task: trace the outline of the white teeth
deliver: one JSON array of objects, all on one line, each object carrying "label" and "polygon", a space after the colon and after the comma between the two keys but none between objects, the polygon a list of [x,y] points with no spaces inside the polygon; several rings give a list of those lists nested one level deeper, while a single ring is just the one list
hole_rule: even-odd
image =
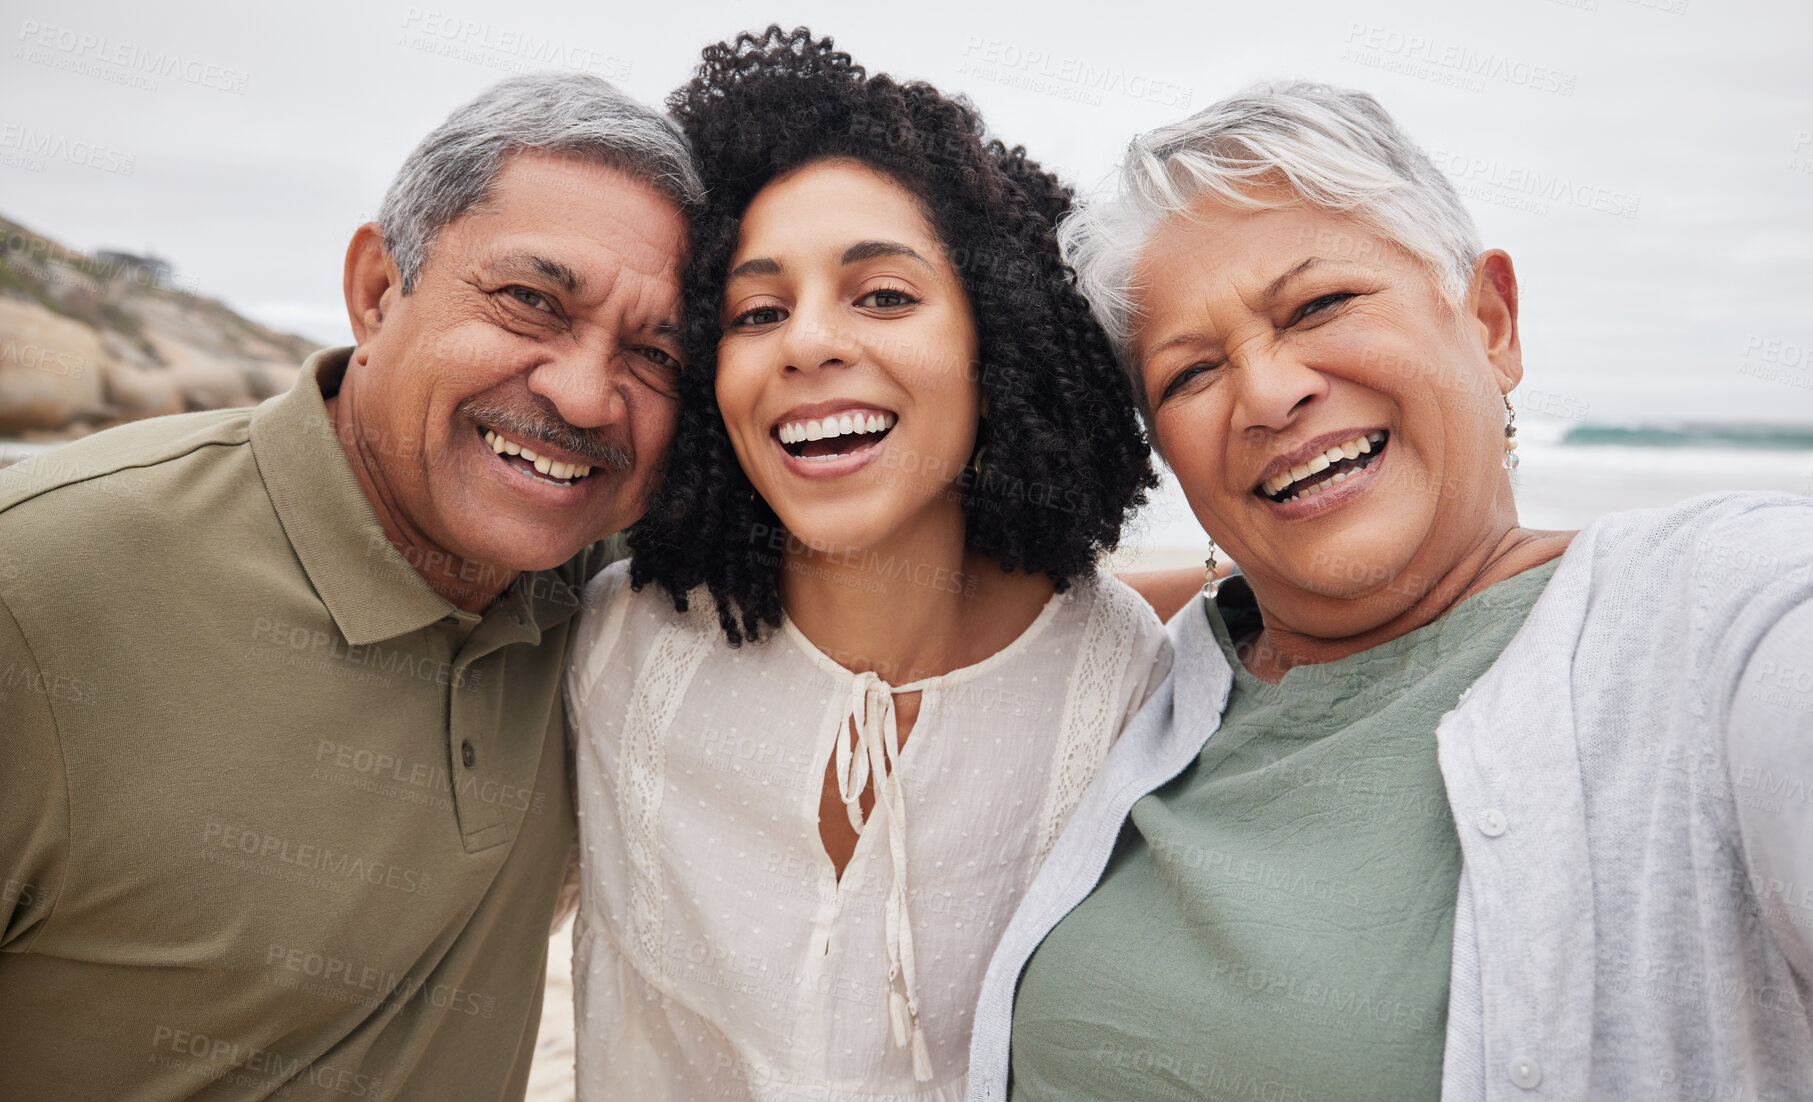
[{"label": "white teeth", "polygon": [[847,413],[816,420],[808,420],[782,423],[776,430],[777,437],[782,444],[792,444],[834,438],[845,435],[874,433],[887,430],[896,422],[892,414]]},{"label": "white teeth", "polygon": [[[1367,434],[1328,449],[1323,453],[1312,457],[1307,461],[1262,482],[1259,488],[1268,497],[1279,494],[1292,484],[1327,469],[1333,464],[1354,459],[1373,450],[1372,445],[1384,441],[1385,433],[1381,430],[1375,430]],[[1351,472],[1340,472],[1287,498],[1287,502],[1314,495],[1344,480]]]},{"label": "white teeth", "polygon": [[484,438],[498,455],[519,455],[525,460],[533,464],[537,472],[557,481],[570,481],[588,476],[592,469],[589,465],[559,462],[539,455],[532,450],[508,440],[492,430],[486,430]]}]

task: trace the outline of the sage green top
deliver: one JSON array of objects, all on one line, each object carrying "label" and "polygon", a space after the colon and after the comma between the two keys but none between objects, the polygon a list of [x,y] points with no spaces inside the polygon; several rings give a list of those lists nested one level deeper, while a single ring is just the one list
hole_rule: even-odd
[{"label": "sage green top", "polygon": [[388,542],[344,455],[324,406],[348,363],[344,348],[311,357],[293,390],[258,407],[154,419],[103,432],[0,472],[0,1082],[0,1097],[28,1099],[298,1098],[521,1099],[536,1035],[551,915],[574,830],[560,693],[569,627],[597,548],[554,571],[521,576],[483,616],[455,611]]},{"label": "sage green top", "polygon": [[1014,1099],[1127,1099],[1406,1100],[1439,1098],[1460,849],[1437,761],[1436,724],[1507,646],[1552,575],[1552,562],[1490,587],[1424,628],[1337,662],[1293,668],[1275,687],[1249,674],[1232,640],[1246,641],[1260,626],[1250,589],[1238,579],[1226,583],[1210,619],[1235,676],[1223,722],[1191,767],[1135,804],[1100,885],[1047,936],[1023,972],[1012,1022],[1012,1090]]}]

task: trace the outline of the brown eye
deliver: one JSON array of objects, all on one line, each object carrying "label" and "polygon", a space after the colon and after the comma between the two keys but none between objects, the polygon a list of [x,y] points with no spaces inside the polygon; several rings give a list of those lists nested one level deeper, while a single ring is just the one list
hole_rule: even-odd
[{"label": "brown eye", "polygon": [[684,367],[677,358],[662,349],[650,346],[628,349],[631,371],[642,383],[658,393],[672,397],[678,392],[678,381]]},{"label": "brown eye", "polygon": [[748,310],[732,319],[729,327],[733,328],[756,327],[776,324],[785,318],[784,312],[779,307],[765,306]]},{"label": "brown eye", "polygon": [[544,295],[528,288],[519,286],[512,286],[505,289],[505,293],[524,305],[537,310],[551,312],[552,306]]},{"label": "brown eye", "polygon": [[884,288],[870,292],[858,300],[857,305],[873,309],[888,310],[896,310],[915,305],[920,301],[903,291],[891,288]]},{"label": "brown eye", "polygon": [[1159,398],[1161,404],[1184,390],[1188,385],[1206,375],[1212,370],[1212,365],[1205,363],[1196,363],[1181,370],[1168,382]]},{"label": "brown eye", "polygon": [[1355,297],[1352,293],[1335,293],[1318,297],[1303,305],[1292,319],[1293,323],[1321,314]]}]

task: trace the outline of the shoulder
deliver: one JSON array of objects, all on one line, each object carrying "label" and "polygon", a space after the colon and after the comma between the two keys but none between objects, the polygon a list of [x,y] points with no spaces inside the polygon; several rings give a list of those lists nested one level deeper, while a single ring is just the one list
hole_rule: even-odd
[{"label": "shoulder", "polygon": [[706,648],[722,638],[709,593],[702,587],[690,595],[688,612],[677,611],[669,594],[656,583],[637,590],[630,584],[628,560],[617,560],[597,573],[585,588],[569,674],[569,688],[583,699],[603,681],[622,681],[637,674],[644,656],[660,642],[684,644],[687,650]]},{"label": "shoulder", "polygon": [[[703,585],[689,594],[689,609],[685,612],[676,611],[670,594],[657,583],[648,584],[639,590],[633,587],[630,578],[631,561],[626,558],[617,558],[598,570],[596,561],[589,567],[596,571],[585,585],[581,617],[595,626],[618,610],[632,611],[660,626],[675,624],[703,632],[707,627],[717,631],[710,594]],[[600,556],[611,554],[611,544],[595,545]]]},{"label": "shoulder", "polygon": [[1120,579],[1101,569],[1073,579],[1070,589],[1076,609],[1073,615],[1086,621],[1089,631],[1124,635],[1130,639],[1155,645],[1167,639],[1165,627],[1146,600]]},{"label": "shoulder", "polygon": [[1596,575],[1605,576],[1631,570],[1645,570],[1652,582],[1670,580],[1693,583],[1715,573],[1724,583],[1742,586],[1794,579],[1805,583],[1813,569],[1813,499],[1791,494],[1768,492],[1736,492],[1703,495],[1666,507],[1609,514],[1583,530],[1566,557],[1592,557]]},{"label": "shoulder", "polygon": [[1168,670],[1172,642],[1165,628],[1145,599],[1115,576],[1099,570],[1075,579],[1064,596],[1065,607],[1062,611],[1072,626],[1076,657],[1073,681],[1087,681],[1094,669],[1097,681],[1111,672],[1122,675],[1116,681],[1146,686],[1154,669]]},{"label": "shoulder", "polygon": [[1665,508],[1610,514],[1584,529],[1565,555],[1550,586],[1557,611],[1583,617],[1578,658],[1590,658],[1665,692],[1689,692],[1689,705],[1696,714],[1711,714],[1732,693],[1744,668],[1778,624],[1813,601],[1813,501],[1790,494],[1748,492],[1701,496]]},{"label": "shoulder", "polygon": [[131,472],[181,464],[212,448],[237,448],[248,444],[252,411],[251,407],[155,418],[120,426],[52,449],[0,471],[0,515],[33,498],[86,486],[90,493],[107,494],[108,484]]},{"label": "shoulder", "polygon": [[1740,620],[1754,619],[1758,605],[1785,607],[1806,599],[1813,581],[1813,500],[1784,493],[1743,492],[1705,495],[1662,508],[1608,514],[1581,531],[1566,552],[1550,586],[1558,599],[1568,599],[1585,608],[1588,621],[1626,620],[1634,616],[1683,616],[1695,632],[1719,636]]},{"label": "shoulder", "polygon": [[211,524],[221,523],[221,504],[241,491],[263,495],[249,444],[250,408],[151,419],[115,428],[57,447],[0,470],[0,581],[25,576],[41,587],[116,566],[138,567],[192,545]]}]

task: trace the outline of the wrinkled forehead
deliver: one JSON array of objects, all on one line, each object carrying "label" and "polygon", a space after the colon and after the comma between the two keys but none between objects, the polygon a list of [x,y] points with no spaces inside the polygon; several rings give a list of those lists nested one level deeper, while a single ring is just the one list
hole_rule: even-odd
[{"label": "wrinkled forehead", "polygon": [[1271,300],[1299,276],[1324,271],[1364,272],[1372,276],[1434,287],[1433,277],[1421,260],[1355,216],[1303,203],[1255,208],[1234,207],[1215,200],[1205,200],[1156,224],[1135,256],[1128,272],[1130,345],[1136,362],[1143,358],[1155,334],[1177,322],[1179,313],[1197,315],[1213,307],[1257,312],[1268,308]]},{"label": "wrinkled forehead", "polygon": [[548,164],[524,154],[507,166],[487,198],[442,230],[428,265],[447,265],[454,276],[520,279],[556,288],[579,304],[602,306],[620,297],[658,311],[677,303],[688,246],[688,224],[678,204],[651,186],[604,166],[572,162]]}]

